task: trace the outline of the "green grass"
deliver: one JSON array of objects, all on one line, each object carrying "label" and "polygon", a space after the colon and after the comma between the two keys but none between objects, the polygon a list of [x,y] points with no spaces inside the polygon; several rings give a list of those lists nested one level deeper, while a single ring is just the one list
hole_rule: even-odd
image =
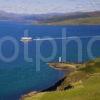
[{"label": "green grass", "polygon": [[100,24],[100,17],[92,17],[88,18],[84,18],[72,19],[68,19],[61,21],[53,22],[49,23],[45,23],[43,24],[54,25],[61,25],[72,24],[70,25],[79,24]]},{"label": "green grass", "polygon": [[78,69],[81,71],[89,74],[98,73],[100,72],[100,59],[95,59],[97,60],[92,60],[87,62],[85,65],[86,67]]},{"label": "green grass", "polygon": [[67,91],[63,91],[59,92],[60,91],[56,92],[51,92],[39,94],[35,95],[36,96],[29,97],[23,100],[100,100],[100,75],[96,75],[94,76],[93,76],[88,79],[84,81],[83,82],[83,86],[85,87],[81,87],[73,89]]},{"label": "green grass", "polygon": [[44,94],[40,100],[67,100],[65,99],[70,100],[100,100],[100,76],[97,76],[93,77],[87,80],[83,83],[84,85],[84,87],[82,88],[75,88],[75,89],[62,92],[47,93]]},{"label": "green grass", "polygon": [[[48,92],[38,93],[38,94],[27,97],[26,97],[22,100],[100,100],[100,59],[95,59],[97,60],[92,60],[85,63],[85,67],[83,67],[74,72],[70,73],[58,88],[62,89],[63,90],[63,91],[59,91],[59,89],[56,91],[52,92]],[[64,86],[67,86],[68,84],[72,85],[75,87],[68,90],[65,90],[64,92],[63,88],[64,90]]]}]

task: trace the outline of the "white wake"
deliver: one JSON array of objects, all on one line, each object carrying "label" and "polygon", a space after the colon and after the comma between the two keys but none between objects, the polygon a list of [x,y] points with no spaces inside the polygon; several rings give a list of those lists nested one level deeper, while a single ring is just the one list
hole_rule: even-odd
[{"label": "white wake", "polygon": [[100,38],[100,35],[96,35],[98,36],[78,36],[66,37],[53,38],[38,38],[32,39],[35,41],[39,41],[52,40],[59,40],[71,38]]}]

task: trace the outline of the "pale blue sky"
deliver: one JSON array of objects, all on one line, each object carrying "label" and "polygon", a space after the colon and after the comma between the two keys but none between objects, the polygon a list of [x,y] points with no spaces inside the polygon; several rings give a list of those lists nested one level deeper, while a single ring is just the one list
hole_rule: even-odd
[{"label": "pale blue sky", "polygon": [[58,12],[56,13],[64,12],[68,12],[83,11],[87,11],[100,10],[100,0],[0,0],[0,10],[9,11],[7,12],[22,13],[26,13],[30,14],[34,13],[32,14],[37,13],[51,13]]}]

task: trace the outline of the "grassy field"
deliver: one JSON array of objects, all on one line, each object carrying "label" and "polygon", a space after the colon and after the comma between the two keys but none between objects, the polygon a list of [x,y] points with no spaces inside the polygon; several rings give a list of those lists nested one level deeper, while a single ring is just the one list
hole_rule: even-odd
[{"label": "grassy field", "polygon": [[84,24],[100,24],[100,17],[88,17],[90,18],[85,18],[71,19],[66,19],[62,21],[58,21],[49,23],[45,23],[43,24],[54,25],[70,25],[79,24],[77,25]]},{"label": "grassy field", "polygon": [[66,78],[62,83],[59,88],[63,88],[64,86],[69,84],[73,86],[73,88],[66,90],[58,90],[51,92],[44,92],[40,93],[30,96],[23,98],[23,100],[100,100],[100,59],[95,59],[97,60],[88,61],[90,62],[85,63],[86,67],[78,69],[78,70],[70,74]]}]

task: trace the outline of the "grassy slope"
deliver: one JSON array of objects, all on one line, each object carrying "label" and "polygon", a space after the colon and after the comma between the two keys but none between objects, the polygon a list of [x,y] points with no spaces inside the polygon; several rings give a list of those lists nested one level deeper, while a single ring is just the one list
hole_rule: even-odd
[{"label": "grassy slope", "polygon": [[48,93],[44,94],[40,100],[66,100],[64,99],[71,100],[99,100],[100,98],[100,76],[95,76],[93,77],[92,77],[87,80],[83,83],[84,85],[84,87],[82,88],[76,88],[72,90],[67,90],[69,91],[62,92]]},{"label": "grassy slope", "polygon": [[[90,61],[86,63],[86,67],[78,70],[78,71],[75,72],[70,74],[69,76],[64,82],[62,85],[62,86],[66,85],[67,79],[68,81],[68,78],[70,79],[71,79],[71,82],[73,83],[70,83],[75,85],[76,86],[72,89],[71,89],[64,91],[47,92],[41,93],[33,96],[27,97],[23,100],[67,100],[65,99],[70,100],[100,100],[100,59],[96,59],[95,61]],[[80,79],[82,80],[76,83],[74,83],[76,79]],[[89,78],[86,78],[87,75],[89,75]]]},{"label": "grassy slope", "polygon": [[100,17],[89,17],[91,18],[86,18],[72,19],[67,19],[63,21],[52,22],[50,23],[46,23],[44,24],[53,25],[63,25],[70,24],[68,25],[72,24],[70,25],[79,24],[100,24]]}]

